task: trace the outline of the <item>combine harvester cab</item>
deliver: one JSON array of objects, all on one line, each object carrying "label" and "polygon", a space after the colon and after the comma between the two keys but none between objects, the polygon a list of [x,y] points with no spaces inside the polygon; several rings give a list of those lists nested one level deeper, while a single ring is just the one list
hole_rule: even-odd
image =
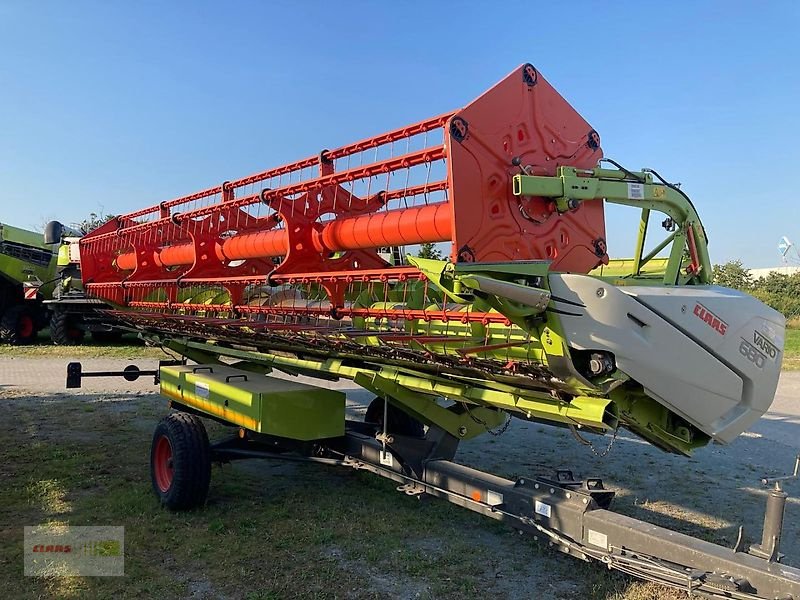
[{"label": "combine harvester cab", "polygon": [[[601,552],[588,549],[586,510],[607,505],[605,490],[585,488],[578,531],[548,527],[552,509],[524,512],[544,499],[449,462],[459,442],[503,425],[512,416],[601,434],[624,427],[666,451],[687,454],[711,441],[730,442],[769,409],[776,389],[783,349],[784,319],[780,314],[745,294],[712,285],[706,233],[688,196],[653,170],[631,171],[603,158],[599,135],[532,66],[526,63],[463,109],[304,159],[118,217],[80,240],[83,276],[87,292],[114,305],[117,319],[201,365],[162,368],[162,391],[181,411],[214,417],[241,428],[237,440],[215,449],[217,458],[252,456],[259,441],[287,448],[312,441],[296,434],[296,423],[280,426],[281,405],[295,422],[304,410],[252,374],[276,370],[326,379],[346,378],[377,394],[364,428],[344,422],[338,401],[303,389],[318,430],[328,432],[311,458],[366,468],[420,490],[549,535],[565,551],[636,571],[609,541]],[[766,561],[685,538],[675,554],[642,559],[677,564],[687,551],[713,560],[688,563],[705,573],[702,583],[672,572],[658,580],[699,590],[726,568],[736,568],[758,591],[780,589],[796,574],[765,577]],[[603,203],[626,205],[641,215],[633,258],[609,259]],[[188,503],[169,500],[168,429],[161,428],[153,447],[154,488],[167,505],[184,508]],[[641,538],[625,538],[625,547],[640,544],[643,557],[657,530],[642,523]],[[421,243],[447,247],[445,260],[415,257]],[[384,248],[402,248],[403,262],[390,261]],[[496,489],[472,489],[478,481],[496,481]],[[576,486],[555,484],[556,488],[571,498]],[[242,371],[228,373],[235,359]]]}]

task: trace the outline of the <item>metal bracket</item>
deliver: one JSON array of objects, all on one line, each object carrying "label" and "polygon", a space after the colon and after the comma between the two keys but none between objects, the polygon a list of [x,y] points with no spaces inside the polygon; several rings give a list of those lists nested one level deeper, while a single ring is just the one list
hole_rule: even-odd
[{"label": "metal bracket", "polygon": [[744,526],[739,526],[738,530],[737,539],[733,547],[733,552],[737,553],[745,551],[744,536]]},{"label": "metal bracket", "polygon": [[588,478],[584,480],[576,479],[572,471],[567,469],[557,469],[554,473],[554,478],[540,477],[535,478],[535,481],[546,486],[554,486],[558,487],[587,496],[596,502],[597,506],[607,510],[610,506],[615,494],[614,490],[609,490],[604,487],[602,479],[594,477]]},{"label": "metal bracket", "polygon": [[410,496],[420,497],[426,493],[425,488],[417,484],[413,483],[407,483],[396,488],[398,491]]},{"label": "metal bracket", "polygon": [[781,482],[798,479],[800,471],[800,453],[795,458],[795,465],[792,474],[771,478],[765,477],[761,479],[761,483],[766,486],[774,484],[776,489],[781,489]]},{"label": "metal bracket", "polygon": [[136,381],[139,377],[148,376],[154,376],[153,384],[158,385],[160,380],[159,376],[159,372],[160,367],[173,365],[184,364],[184,361],[167,360],[159,361],[159,369],[153,370],[143,370],[135,365],[129,365],[121,371],[101,371],[83,372],[81,362],[74,362],[68,363],[67,367],[66,388],[71,389],[81,388],[83,378],[108,377],[121,377],[130,382]]}]

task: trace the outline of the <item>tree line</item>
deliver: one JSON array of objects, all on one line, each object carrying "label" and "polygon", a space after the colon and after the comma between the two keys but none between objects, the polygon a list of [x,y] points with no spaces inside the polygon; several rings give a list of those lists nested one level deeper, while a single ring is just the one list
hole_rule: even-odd
[{"label": "tree line", "polygon": [[775,272],[771,272],[765,277],[756,279],[740,260],[734,260],[721,265],[713,265],[713,280],[715,284],[740,290],[748,293],[781,312],[788,318],[795,318],[800,317],[800,273],[789,275]]}]

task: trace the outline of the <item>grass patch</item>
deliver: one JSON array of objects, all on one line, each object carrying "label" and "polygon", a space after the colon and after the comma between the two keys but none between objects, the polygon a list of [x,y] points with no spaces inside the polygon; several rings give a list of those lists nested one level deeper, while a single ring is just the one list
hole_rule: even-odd
[{"label": "grass patch", "polygon": [[[156,394],[106,402],[106,396],[24,398],[3,400],[4,419],[0,431],[4,441],[0,451],[0,522],[11,525],[0,529],[0,578],[21,598],[144,597],[284,598],[475,597],[522,597],[546,586],[560,597],[668,600],[676,597],[666,589],[644,585],[550,551],[503,525],[438,500],[421,501],[398,493],[393,483],[365,473],[307,465],[251,460],[214,468],[209,501],[204,509],[175,515],[159,507],[151,491],[148,458],[152,428],[167,408]],[[125,529],[125,576],[117,578],[23,578],[22,526],[53,521],[74,525],[123,525]],[[211,439],[226,432],[222,425],[208,424]],[[76,410],[76,402],[94,407],[94,411]]]},{"label": "grass patch", "polygon": [[95,341],[88,334],[80,345],[72,346],[57,346],[52,343],[48,329],[40,331],[36,344],[20,346],[14,346],[6,344],[0,344],[0,355],[10,357],[97,358],[165,358],[165,354],[160,348],[148,347],[133,334],[126,334],[119,343],[101,342]]},{"label": "grass patch", "polygon": [[788,323],[785,337],[784,356],[782,366],[783,370],[796,370],[800,369],[800,321],[793,319]]}]

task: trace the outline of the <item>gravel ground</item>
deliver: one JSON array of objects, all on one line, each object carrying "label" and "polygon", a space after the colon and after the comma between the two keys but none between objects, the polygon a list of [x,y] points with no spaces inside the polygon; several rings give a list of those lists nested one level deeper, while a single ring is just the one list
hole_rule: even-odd
[{"label": "gravel ground", "polygon": [[[614,508],[620,512],[721,544],[733,545],[739,524],[743,524],[748,538],[754,542],[760,535],[766,490],[759,483],[761,476],[789,472],[800,449],[800,372],[784,372],[772,410],[748,432],[728,447],[713,445],[699,451],[691,458],[668,455],[629,434],[621,433],[607,457],[598,457],[588,448],[577,443],[569,431],[514,420],[506,433],[498,437],[486,436],[461,444],[456,461],[506,476],[550,474],[554,468],[570,468],[579,476],[601,476],[608,487],[617,491]],[[85,379],[83,389],[73,392],[64,389],[66,359],[59,358],[22,358],[0,357],[0,398],[28,399],[32,402],[43,399],[108,395],[117,398],[126,395],[144,396],[155,393],[152,378],[146,377],[134,383],[116,379]],[[800,567],[800,499],[789,498],[782,549],[786,554],[785,563]],[[362,412],[371,396],[347,382],[329,384],[347,390],[349,410],[354,413]],[[84,370],[119,370],[129,363],[116,359],[88,359],[83,361]],[[539,597],[570,597],[570,583],[567,578],[548,594],[543,592]],[[158,362],[143,360],[136,363],[142,368],[154,368]],[[604,449],[610,438],[594,439],[599,449]],[[547,572],[549,565],[539,563],[534,570]],[[789,484],[789,493],[798,494],[798,486]],[[376,589],[387,586],[376,580]],[[0,436],[4,429],[0,412]],[[405,587],[403,581],[391,585]],[[418,584],[409,580],[408,587]]]}]

